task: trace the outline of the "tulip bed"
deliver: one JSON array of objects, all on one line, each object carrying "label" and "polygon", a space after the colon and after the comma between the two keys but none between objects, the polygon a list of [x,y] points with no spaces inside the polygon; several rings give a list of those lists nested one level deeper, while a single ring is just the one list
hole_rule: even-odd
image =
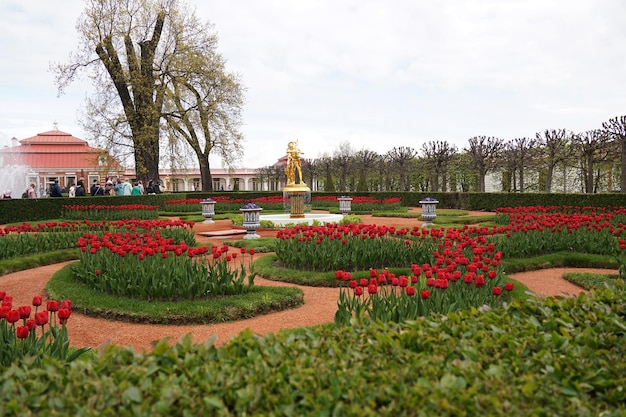
[{"label": "tulip bed", "polygon": [[283,229],[278,232],[275,252],[278,260],[283,267],[294,269],[325,271],[340,269],[351,270],[359,270],[410,265],[412,263],[433,263],[433,252],[436,248],[440,237],[439,230],[434,230],[432,236],[428,229],[422,230],[416,227],[412,229],[360,224],[347,224],[339,225],[330,223],[324,226],[315,226],[299,225],[289,229]]},{"label": "tulip bed", "polygon": [[0,259],[8,259],[26,255],[62,249],[74,248],[78,239],[86,232],[91,232],[99,235],[109,231],[148,231],[159,229],[162,236],[170,237],[177,241],[186,241],[191,245],[195,245],[195,237],[192,227],[193,223],[182,220],[145,220],[131,219],[127,220],[111,221],[105,220],[97,221],[85,220],[61,222],[47,222],[34,225],[24,223],[14,226],[10,226],[0,229]]},{"label": "tulip bed", "polygon": [[80,220],[88,218],[93,221],[98,220],[147,219],[156,219],[159,215],[160,206],[143,205],[139,204],[121,205],[98,205],[94,204],[84,205],[72,204],[74,205],[63,205],[62,218],[69,220]]},{"label": "tulip bed", "polygon": [[228,245],[220,248],[213,245],[211,256],[206,256],[209,250],[207,246],[193,247],[189,246],[183,241],[177,242],[173,239],[163,237],[158,230],[152,232],[138,233],[106,233],[101,237],[95,234],[85,234],[78,240],[77,245],[81,250],[80,261],[72,268],[76,279],[91,288],[107,294],[152,301],[194,300],[227,295],[241,294],[254,285],[254,275],[251,270],[253,251],[249,253],[247,270],[244,258],[248,252],[243,248],[238,252],[229,253]]},{"label": "tulip bed", "polygon": [[[352,196],[351,205],[351,211],[357,213],[370,213],[378,211],[393,211],[402,210],[401,198],[397,197],[378,199],[368,196]],[[312,206],[317,209],[337,210],[339,205],[337,196],[317,196],[312,198]]]},{"label": "tulip bed", "polygon": [[57,359],[66,362],[70,362],[89,349],[82,348],[70,353],[68,334],[66,324],[71,315],[72,309],[72,304],[70,300],[63,300],[59,303],[55,300],[47,300],[45,309],[39,310],[43,303],[43,296],[34,296],[32,305],[24,305],[14,308],[12,296],[0,290],[0,366],[6,367],[19,360],[29,360],[40,366],[44,356]]}]

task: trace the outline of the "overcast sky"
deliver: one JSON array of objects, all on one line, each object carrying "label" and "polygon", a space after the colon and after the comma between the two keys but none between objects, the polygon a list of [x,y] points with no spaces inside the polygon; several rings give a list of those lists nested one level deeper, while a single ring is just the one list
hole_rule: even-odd
[{"label": "overcast sky", "polygon": [[[483,135],[509,139],[534,136],[539,130],[564,128],[577,132],[600,128],[603,121],[626,114],[626,1],[620,0],[333,0],[241,0],[235,1],[201,0],[187,2],[196,6],[198,16],[213,23],[219,36],[219,51],[227,60],[227,69],[239,73],[247,90],[243,129],[247,149],[240,166],[253,168],[272,164],[285,153],[287,142],[297,139],[307,159],[337,150],[339,143],[348,141],[354,150],[369,149],[383,154],[395,146],[408,146],[420,151],[423,143],[443,139],[463,149],[471,137]],[[0,2],[0,119],[0,146],[9,145],[11,136],[21,139],[52,129],[55,121],[59,129],[85,139],[77,121],[78,111],[90,90],[89,84],[74,84],[59,99],[49,67],[50,62],[68,62],[69,53],[77,49],[75,24],[83,8],[82,1],[4,0]]]}]

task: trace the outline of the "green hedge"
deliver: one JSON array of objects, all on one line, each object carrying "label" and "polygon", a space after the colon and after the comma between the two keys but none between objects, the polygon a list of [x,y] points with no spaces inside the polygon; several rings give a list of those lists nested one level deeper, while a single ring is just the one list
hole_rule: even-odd
[{"label": "green hedge", "polygon": [[623,342],[626,331],[626,291],[622,280],[616,287],[573,298],[537,299],[511,303],[500,309],[481,311],[476,309],[399,324],[374,324],[364,327],[335,328],[329,325],[259,337],[245,331],[224,347],[216,348],[210,340],[203,344],[192,344],[188,337],[173,346],[162,340],[151,353],[137,353],[130,349],[107,347],[97,359],[80,359],[69,364],[48,359],[42,368],[33,366],[26,361],[3,370],[0,394],[0,416],[54,415],[113,416],[259,415],[268,416],[555,416],[617,416],[626,414],[626,346]]},{"label": "green hedge", "polygon": [[[426,197],[433,197],[439,200],[438,208],[492,211],[500,207],[535,206],[594,206],[598,207],[619,206],[626,206],[626,193],[587,194],[561,193],[468,193],[452,192],[448,193],[420,192],[379,192],[377,193],[348,193],[352,196],[369,196],[379,199],[401,197],[403,206],[420,207],[419,201]],[[216,193],[196,192],[167,193],[156,195],[126,196],[82,197],[74,199],[64,198],[49,198],[0,200],[0,224],[60,218],[63,204],[102,204],[113,205],[136,204],[162,205],[163,201],[171,199],[204,198],[224,195],[237,199],[249,200],[270,195],[282,195],[282,192],[249,192],[220,192]],[[331,193],[313,192],[312,196],[322,195],[339,196],[347,193]]]}]

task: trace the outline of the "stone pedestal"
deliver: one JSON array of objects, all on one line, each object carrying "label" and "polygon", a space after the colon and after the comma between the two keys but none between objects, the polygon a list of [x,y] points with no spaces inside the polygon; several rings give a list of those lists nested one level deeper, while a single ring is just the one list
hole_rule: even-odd
[{"label": "stone pedestal", "polygon": [[260,212],[264,209],[260,208],[243,209],[239,209],[241,210],[243,217],[243,226],[247,233],[243,238],[248,239],[260,238],[260,235],[257,234],[256,231],[260,226]]},{"label": "stone pedestal", "polygon": [[202,207],[202,214],[205,219],[203,223],[206,224],[212,224],[214,223],[213,218],[215,214],[214,208],[216,203],[214,200],[210,199],[205,199],[207,200],[201,200],[200,203]]},{"label": "stone pedestal", "polygon": [[346,215],[350,214],[351,210],[351,204],[352,198],[347,196],[340,196],[342,197],[338,197],[339,205],[339,210],[342,215]]},{"label": "stone pedestal", "polygon": [[290,202],[290,218],[296,219],[300,219],[305,217],[304,213],[305,205],[305,196],[310,193],[310,189],[306,185],[302,183],[303,184],[292,184],[285,187],[283,191],[289,196]]},{"label": "stone pedestal", "polygon": [[436,217],[436,206],[439,201],[433,198],[425,198],[419,202],[422,206],[422,214],[421,216],[425,223],[422,227],[427,227],[432,226],[433,222]]}]

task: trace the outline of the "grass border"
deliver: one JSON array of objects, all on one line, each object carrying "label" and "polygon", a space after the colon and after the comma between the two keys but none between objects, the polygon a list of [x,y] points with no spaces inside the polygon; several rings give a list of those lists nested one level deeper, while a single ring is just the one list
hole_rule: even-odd
[{"label": "grass border", "polygon": [[245,319],[277,311],[298,307],[304,303],[304,297],[301,289],[293,287],[271,287],[255,286],[247,293],[239,295],[199,301],[153,302],[103,294],[74,281],[71,269],[73,264],[68,264],[52,276],[45,287],[48,295],[55,299],[70,299],[73,303],[73,310],[82,314],[103,319],[149,324],[212,324]]}]

